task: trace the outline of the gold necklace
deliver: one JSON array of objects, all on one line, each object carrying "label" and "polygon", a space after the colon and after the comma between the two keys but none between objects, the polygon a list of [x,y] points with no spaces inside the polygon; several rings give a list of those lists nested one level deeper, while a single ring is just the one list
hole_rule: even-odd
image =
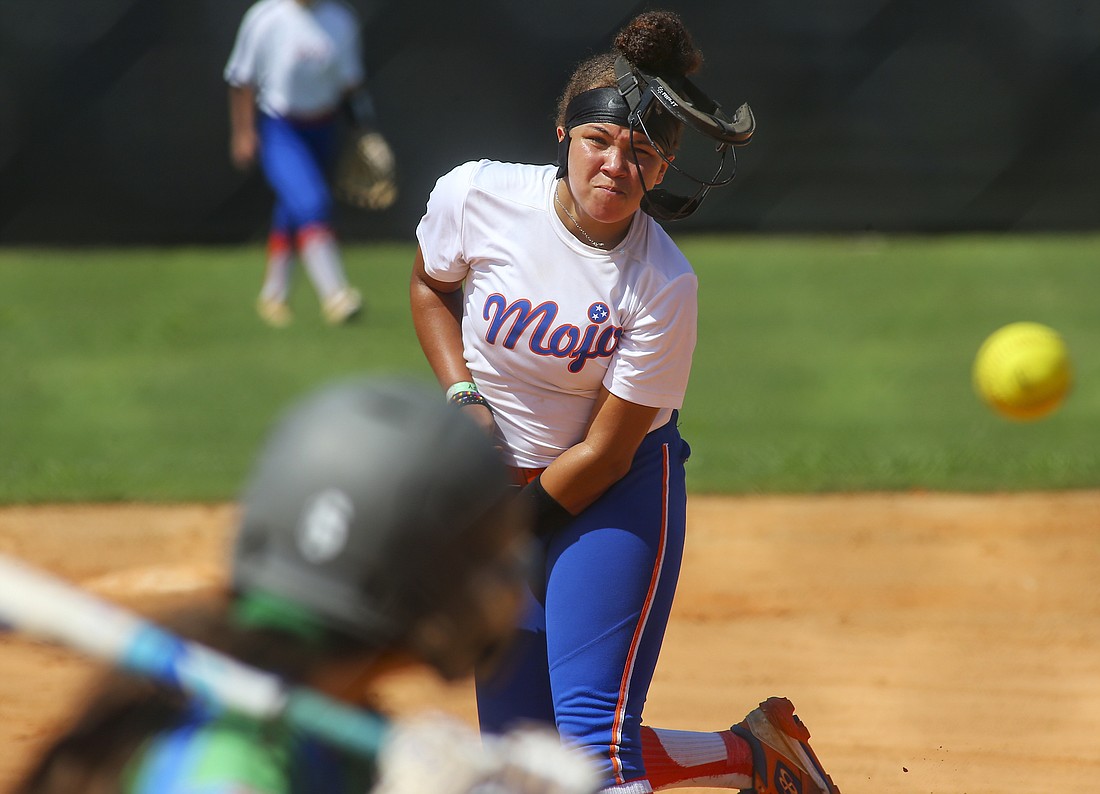
[{"label": "gold necklace", "polygon": [[605,249],[607,246],[603,243],[595,241],[583,228],[572,214],[568,210],[560,200],[558,193],[558,186],[555,184],[554,197],[555,203],[558,205],[581,233],[590,246],[600,249]]}]

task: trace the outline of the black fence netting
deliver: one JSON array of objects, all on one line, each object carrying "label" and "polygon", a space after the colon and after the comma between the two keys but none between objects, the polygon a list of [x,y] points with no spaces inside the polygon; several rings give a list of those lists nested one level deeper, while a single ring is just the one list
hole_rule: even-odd
[{"label": "black fence netting", "polygon": [[[750,101],[759,125],[753,144],[740,152],[738,174],[733,184],[715,191],[681,229],[778,232],[837,231],[1079,230],[1096,228],[1100,202],[1100,4],[1094,0],[791,0],[777,3],[687,0],[662,4],[682,15],[707,59],[696,81],[728,110]],[[0,243],[215,243],[260,238],[266,227],[272,199],[261,175],[234,171],[229,162],[227,98],[222,71],[248,0],[5,0],[0,5]],[[441,1],[350,0],[364,21],[365,60],[382,123],[400,164],[400,197],[393,207],[377,214],[341,207],[338,224],[345,239],[410,239],[436,177],[458,163],[479,158],[550,163],[555,157],[553,109],[574,63],[607,45],[622,22],[650,3],[492,0]]]}]

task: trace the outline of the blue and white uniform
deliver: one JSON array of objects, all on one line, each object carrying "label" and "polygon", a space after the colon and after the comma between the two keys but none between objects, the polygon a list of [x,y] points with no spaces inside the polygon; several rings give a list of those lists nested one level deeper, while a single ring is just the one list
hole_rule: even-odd
[{"label": "blue and white uniform", "polygon": [[348,289],[333,230],[333,196],[327,180],[337,153],[337,111],[345,96],[364,81],[359,20],[353,9],[341,0],[259,0],[245,13],[224,72],[225,81],[235,88],[251,87],[255,92],[260,165],[276,197],[270,233],[268,272],[260,299],[280,305],[287,301],[290,259],[298,248],[321,299],[327,306],[337,306]]},{"label": "blue and white uniform", "polygon": [[583,439],[601,385],[621,399],[660,409],[629,473],[547,543],[545,593],[533,594],[515,654],[494,677],[478,679],[479,716],[484,730],[501,731],[513,722],[534,719],[555,724],[566,740],[583,748],[604,770],[608,786],[644,778],[640,735],[642,711],[669,616],[682,555],[686,517],[685,461],[689,450],[676,429],[676,412],[682,405],[696,339],[697,279],[688,262],[657,222],[637,212],[625,240],[611,251],[585,246],[564,227],[553,209],[556,167],[481,161],[462,164],[437,182],[416,232],[428,276],[440,282],[462,283],[464,356],[475,382],[492,407],[504,451],[513,467],[540,470]]},{"label": "blue and white uniform", "polygon": [[317,222],[331,221],[331,197],[324,176],[334,154],[336,112],[346,92],[364,81],[358,19],[351,7],[340,0],[317,0],[309,4],[294,0],[259,0],[244,16],[225,70],[225,80],[234,87],[253,86],[260,115],[261,164],[278,198],[275,214],[275,226],[292,231]]}]

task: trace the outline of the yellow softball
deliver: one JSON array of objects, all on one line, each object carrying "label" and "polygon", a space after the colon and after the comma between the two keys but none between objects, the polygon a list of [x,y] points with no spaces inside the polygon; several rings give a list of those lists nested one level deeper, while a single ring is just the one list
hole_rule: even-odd
[{"label": "yellow softball", "polygon": [[984,402],[1005,417],[1024,421],[1038,419],[1051,413],[1063,402],[1072,385],[1072,368],[1067,348],[1061,336],[1048,326],[1033,322],[1016,322],[998,329],[987,338],[978,350],[973,369],[974,387]]}]

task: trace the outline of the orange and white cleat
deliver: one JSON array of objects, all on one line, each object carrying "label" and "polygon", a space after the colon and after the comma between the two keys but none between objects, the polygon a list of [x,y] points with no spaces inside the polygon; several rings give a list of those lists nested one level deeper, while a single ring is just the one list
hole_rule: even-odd
[{"label": "orange and white cleat", "polygon": [[794,712],[794,705],[787,698],[773,697],[764,701],[741,722],[731,727],[731,732],[745,739],[752,748],[754,789],[750,790],[756,794],[841,794],[825,771],[808,743],[811,734]]}]

